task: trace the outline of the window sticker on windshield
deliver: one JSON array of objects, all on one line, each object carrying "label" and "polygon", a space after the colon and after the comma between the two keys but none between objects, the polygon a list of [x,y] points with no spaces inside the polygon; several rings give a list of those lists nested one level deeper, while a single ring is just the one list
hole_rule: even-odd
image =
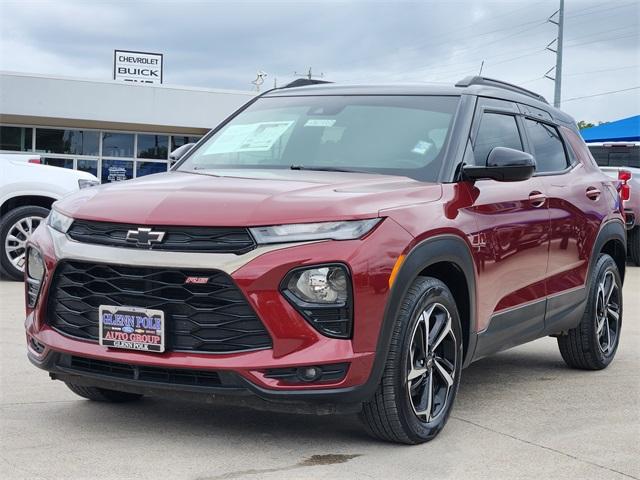
[{"label": "window sticker on windshield", "polygon": [[321,143],[338,143],[342,138],[343,134],[345,130],[345,127],[326,127],[322,132]]},{"label": "window sticker on windshield", "polygon": [[412,149],[412,152],[421,155],[425,155],[433,146],[434,145],[430,142],[421,140],[417,142],[416,146]]},{"label": "window sticker on windshield", "polygon": [[331,127],[336,123],[336,119],[308,119],[304,126],[307,127]]},{"label": "window sticker on windshield", "polygon": [[287,130],[294,122],[292,121],[284,121],[280,122],[265,122],[250,124],[229,126],[206,150],[204,154],[215,154],[254,151],[265,151],[270,150],[275,143]]}]

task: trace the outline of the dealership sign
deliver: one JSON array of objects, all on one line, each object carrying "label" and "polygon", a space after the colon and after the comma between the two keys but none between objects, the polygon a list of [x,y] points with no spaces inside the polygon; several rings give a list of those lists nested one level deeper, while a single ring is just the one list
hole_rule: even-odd
[{"label": "dealership sign", "polygon": [[161,84],[163,76],[163,55],[155,53],[131,51],[119,50],[114,50],[114,60],[113,79],[121,81],[142,83]]}]

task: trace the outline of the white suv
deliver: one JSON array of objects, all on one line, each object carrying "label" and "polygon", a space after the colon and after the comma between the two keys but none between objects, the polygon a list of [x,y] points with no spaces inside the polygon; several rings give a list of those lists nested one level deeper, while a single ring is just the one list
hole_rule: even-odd
[{"label": "white suv", "polygon": [[22,280],[25,260],[25,245],[34,230],[47,215],[53,202],[81,188],[98,185],[99,181],[95,176],[85,172],[31,163],[34,160],[39,163],[38,155],[2,154],[0,158],[0,274],[16,280]]}]

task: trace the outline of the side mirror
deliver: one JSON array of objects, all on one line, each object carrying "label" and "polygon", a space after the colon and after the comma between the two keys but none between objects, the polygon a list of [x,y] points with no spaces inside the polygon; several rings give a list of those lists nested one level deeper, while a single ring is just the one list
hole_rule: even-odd
[{"label": "side mirror", "polygon": [[172,165],[182,158],[196,143],[187,143],[177,148],[170,153],[169,157],[170,165]]},{"label": "side mirror", "polygon": [[488,155],[486,166],[465,165],[463,169],[463,174],[465,179],[473,181],[483,179],[492,179],[498,181],[508,182],[523,181],[532,177],[535,172],[536,164],[534,157],[528,153],[519,150],[503,147],[494,147]]}]

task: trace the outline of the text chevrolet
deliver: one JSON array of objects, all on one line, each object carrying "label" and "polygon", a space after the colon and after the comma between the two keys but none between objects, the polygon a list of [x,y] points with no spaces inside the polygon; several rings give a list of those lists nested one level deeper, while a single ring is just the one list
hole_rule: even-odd
[{"label": "text chevrolet", "polygon": [[555,335],[564,361],[573,368],[603,370],[613,359],[620,339],[626,236],[617,183],[598,169],[570,117],[548,105],[541,96],[512,85],[480,77],[470,77],[453,86],[350,86],[322,85],[276,89],[257,97],[191,148],[168,173],[87,189],[55,203],[49,218],[29,240],[26,282],[28,358],[79,395],[93,400],[126,401],[160,393],[230,401],[234,404],[296,412],[360,412],[368,431],[380,439],[410,444],[431,440],[443,428],[451,411],[464,367],[477,359],[544,336]]}]

